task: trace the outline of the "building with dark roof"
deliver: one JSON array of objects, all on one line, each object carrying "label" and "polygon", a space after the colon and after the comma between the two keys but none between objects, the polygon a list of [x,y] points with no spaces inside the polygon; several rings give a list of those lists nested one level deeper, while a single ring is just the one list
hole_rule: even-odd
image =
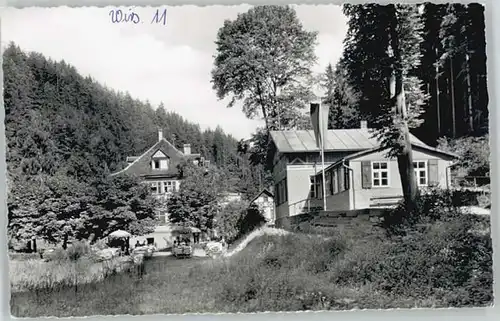
[{"label": "building with dark roof", "polygon": [[[179,165],[186,161],[190,161],[198,165],[202,165],[203,160],[200,154],[192,153],[190,144],[184,144],[183,151],[178,150],[177,148],[163,137],[163,131],[159,129],[158,136],[158,141],[150,148],[141,155],[127,157],[127,166],[123,169],[110,175],[116,175],[125,174],[139,177],[151,187],[152,193],[160,199],[166,201],[168,196],[179,189],[182,178],[182,174],[179,169]],[[158,215],[162,224],[167,224],[167,208],[164,206],[158,209]]]},{"label": "building with dark roof", "polygon": [[250,205],[256,205],[261,211],[268,224],[272,227],[275,223],[275,211],[274,198],[274,194],[269,191],[269,190],[265,188],[262,190],[250,200]]},{"label": "building with dark roof", "polygon": [[[402,189],[396,160],[387,158],[378,141],[367,127],[366,122],[361,122],[360,128],[327,130],[325,137],[325,170],[327,211],[360,209],[396,203],[402,196]],[[323,210],[322,165],[320,151],[316,143],[313,130],[299,130],[295,131],[271,131],[272,148],[271,155],[273,162],[272,171],[275,187],[274,191],[275,201],[276,225],[281,226],[291,216],[319,210]],[[413,135],[409,135],[412,146],[416,176],[421,187],[433,184],[444,186],[449,184],[449,168],[455,156],[428,146]]]}]

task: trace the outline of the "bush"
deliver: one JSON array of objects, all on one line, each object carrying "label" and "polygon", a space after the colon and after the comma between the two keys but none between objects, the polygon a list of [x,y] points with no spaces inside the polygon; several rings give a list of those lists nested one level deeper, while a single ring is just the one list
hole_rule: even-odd
[{"label": "bush", "polygon": [[478,205],[478,193],[467,190],[449,190],[437,188],[430,188],[419,195],[413,209],[409,210],[404,201],[400,203],[393,209],[386,211],[383,215],[383,222],[381,225],[386,229],[389,234],[394,234],[398,235],[405,234],[410,229],[420,224],[425,224],[435,222],[439,220],[449,220],[463,214],[457,209],[463,206]]},{"label": "bush", "polygon": [[260,210],[257,206],[252,204],[246,211],[240,219],[238,223],[239,236],[244,235],[263,225],[267,221],[263,215]]},{"label": "bush", "polygon": [[247,202],[236,201],[228,204],[220,211],[216,219],[216,226],[220,233],[226,240],[230,244],[236,240],[249,233],[255,229],[263,225],[266,220],[257,206],[249,206]]},{"label": "bush", "polygon": [[390,236],[384,255],[374,264],[365,268],[364,274],[378,277],[377,286],[380,290],[408,297],[418,298],[433,296],[444,305],[461,306],[483,304],[492,300],[492,249],[488,217],[465,214],[457,207],[472,204],[475,194],[465,191],[432,190],[419,196],[414,209],[410,212],[403,203],[392,210],[385,213],[383,225]]},{"label": "bush", "polygon": [[458,171],[463,173],[463,175],[472,176],[489,176],[490,168],[490,156],[489,135],[481,137],[464,137],[456,139],[452,139],[440,138],[438,148],[455,153],[459,156]]},{"label": "bush", "polygon": [[83,241],[75,241],[65,250],[61,248],[54,249],[54,251],[50,252],[44,254],[44,258],[48,261],[78,261],[80,258],[89,256],[91,253],[91,246],[87,242]]},{"label": "bush", "polygon": [[81,241],[77,241],[72,244],[67,250],[67,255],[68,259],[72,261],[76,261],[80,259],[81,257],[90,255],[91,251],[91,247],[90,246],[87,242]]}]

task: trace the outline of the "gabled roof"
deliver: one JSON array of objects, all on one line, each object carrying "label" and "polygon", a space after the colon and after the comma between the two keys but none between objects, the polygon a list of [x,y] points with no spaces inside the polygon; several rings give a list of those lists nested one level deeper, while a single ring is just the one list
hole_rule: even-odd
[{"label": "gabled roof", "polygon": [[268,196],[272,198],[274,197],[273,193],[272,193],[266,188],[265,188],[260,192],[255,196],[255,197],[251,199],[250,203],[252,203],[259,198],[262,194],[266,194]]},{"label": "gabled roof", "polygon": [[[342,163],[346,161],[354,159],[367,155],[384,150],[384,148],[380,147],[369,149],[354,153],[344,157],[338,161],[332,164],[325,168],[325,172],[333,168],[338,166]],[[451,159],[458,158],[458,155],[438,149],[427,145],[423,143],[412,143],[412,148],[417,149],[421,149],[433,152],[444,156]],[[322,175],[322,171],[319,171],[315,176]]]},{"label": "gabled roof", "polygon": [[[136,157],[128,157],[126,161],[132,161],[128,166],[121,170],[110,175],[113,176],[123,173],[140,176],[167,176],[171,177],[179,175],[177,165],[181,164],[182,160],[188,158],[199,157],[199,154],[193,154],[185,155],[164,138],[155,143],[154,145],[141,155]],[[158,151],[160,151],[169,157],[169,168],[166,170],[151,169],[151,157]]]},{"label": "gabled roof", "polygon": [[[369,128],[356,128],[354,129],[333,129],[327,131],[325,143],[325,151],[359,151],[378,147],[379,143],[374,136],[373,138]],[[291,130],[289,131],[271,131],[270,134],[272,139],[276,146],[278,151],[282,153],[311,152],[319,151],[315,141],[313,130]],[[409,134],[411,142],[426,145],[413,135]]]}]

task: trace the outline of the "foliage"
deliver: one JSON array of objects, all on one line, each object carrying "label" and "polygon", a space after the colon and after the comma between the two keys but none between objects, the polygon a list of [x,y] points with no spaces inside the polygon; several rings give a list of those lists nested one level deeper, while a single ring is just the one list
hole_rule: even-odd
[{"label": "foliage", "polygon": [[19,179],[10,187],[8,206],[9,223],[8,228],[10,238],[17,239],[28,239],[33,236],[40,237],[51,243],[65,245],[68,241],[88,239],[97,240],[118,229],[127,230],[135,234],[140,235],[150,232],[153,228],[155,219],[154,208],[155,204],[146,187],[133,178],[123,176],[103,179],[89,184],[64,175],[55,176],[40,176],[33,180]]},{"label": "foliage", "polygon": [[[79,286],[76,293],[74,287],[56,288],[41,296],[37,292],[13,293],[12,298],[13,315],[33,317],[50,314],[60,316],[81,316],[93,313],[105,314],[184,313],[202,311],[208,313],[234,312],[326,310],[405,308],[425,307],[429,308],[491,305],[493,299],[492,253],[489,222],[481,223],[479,218],[463,215],[444,220],[439,219],[425,229],[415,230],[407,237],[391,238],[371,232],[366,235],[366,226],[362,225],[351,229],[331,229],[319,236],[296,233],[281,235],[265,235],[249,243],[245,249],[228,259],[215,260],[165,261],[162,257],[149,264],[138,288],[133,276],[122,274],[110,277],[99,283]],[[139,298],[149,297],[146,303]],[[194,288],[198,291],[185,291]]]},{"label": "foliage", "polygon": [[88,77],[81,76],[76,69],[63,61],[55,62],[36,52],[26,53],[12,43],[3,51],[5,118],[9,196],[9,236],[23,238],[37,235],[53,242],[63,242],[66,234],[69,240],[89,237],[90,232],[101,238],[113,228],[127,228],[139,234],[149,230],[153,222],[145,190],[124,178],[109,180],[109,174],[123,168],[127,156],[138,156],[158,141],[157,128],[163,128],[164,136],[180,149],[185,142],[191,144],[192,150],[199,153],[226,173],[238,178],[231,185],[246,191],[252,182],[245,173],[252,172],[255,179],[262,175],[263,169],[248,162],[238,164],[237,141],[220,128],[203,130],[169,110],[162,104],[155,109],[149,104],[134,99],[127,93],[118,93],[108,89]]},{"label": "foliage", "polygon": [[244,216],[242,216],[238,223],[238,229],[240,233],[240,237],[249,233],[255,229],[263,225],[266,221],[266,220],[259,208],[255,204],[251,204],[248,208]]},{"label": "foliage", "polygon": [[[396,5],[400,25],[399,34],[402,39],[403,69],[408,72],[405,76],[404,88],[406,93],[406,100],[414,116],[421,114],[422,124],[417,126],[410,124],[413,132],[426,143],[433,145],[439,137],[482,136],[488,132],[488,96],[487,87],[484,12],[484,6],[479,4],[440,4],[427,3],[418,5]],[[390,39],[388,29],[388,6],[372,4],[364,5],[345,5],[344,10],[349,19],[347,36],[344,42],[344,53],[339,64],[346,67],[348,84],[359,94],[358,109],[361,117],[369,121],[378,114],[383,117],[387,113],[379,108],[386,104],[388,96],[388,82],[391,62],[387,50],[387,44]],[[384,127],[380,124],[370,121],[370,127]]]},{"label": "foliage", "polygon": [[458,190],[446,190],[438,188],[432,188],[419,195],[413,208],[409,211],[403,200],[396,208],[385,211],[384,213],[382,226],[386,229],[389,234],[402,235],[406,234],[419,224],[430,224],[440,220],[447,220],[452,219],[459,215],[458,207],[469,205],[477,205],[470,202],[474,199],[476,195],[470,192]]},{"label": "foliage", "polygon": [[438,142],[438,148],[456,154],[459,158],[456,167],[457,172],[462,175],[473,176],[490,176],[490,157],[489,134],[481,137],[464,137],[456,139],[441,138]]},{"label": "foliage", "polygon": [[236,240],[240,236],[239,223],[242,217],[246,215],[248,208],[248,203],[244,201],[233,201],[228,204],[222,208],[219,212],[216,217],[216,228],[220,235],[224,237],[226,241],[230,244]]},{"label": "foliage", "polygon": [[[380,139],[383,146],[390,148],[393,154],[399,154],[398,150],[401,134],[395,107],[390,98],[389,81],[393,69],[397,66],[401,69],[406,100],[407,112],[403,120],[408,123],[409,128],[415,128],[421,125],[420,116],[427,97],[423,91],[420,80],[415,76],[415,70],[420,64],[420,50],[419,46],[422,40],[422,25],[416,5],[389,5],[367,4],[365,5],[344,5],[344,12],[349,18],[348,34],[344,42],[344,52],[342,60],[350,86],[358,93],[361,117],[367,119],[372,127],[377,129],[376,136]],[[393,16],[396,20],[396,32],[399,44],[398,48],[391,48],[390,30]],[[398,50],[401,54],[400,60],[395,61],[394,54]]]},{"label": "foliage", "polygon": [[217,49],[212,76],[213,86],[219,98],[232,97],[228,107],[234,106],[237,101],[243,101],[243,112],[250,118],[260,115],[264,118],[267,130],[282,128],[293,128],[301,117],[300,110],[305,107],[311,94],[307,85],[312,74],[310,69],[315,62],[314,46],[316,41],[316,33],[305,31],[297,17],[296,12],[292,7],[270,5],[253,7],[248,12],[241,14],[233,21],[226,20],[219,30],[216,41]]},{"label": "foliage", "polygon": [[347,81],[347,74],[342,60],[336,66],[335,71],[331,64],[328,65],[323,76],[322,85],[326,92],[323,103],[328,104],[330,108],[328,127],[334,129],[357,128],[359,125],[359,112],[356,105],[358,103],[358,99],[359,94],[354,91],[352,87]]},{"label": "foliage", "polygon": [[124,175],[111,176],[93,184],[96,194],[95,201],[96,207],[91,207],[90,214],[90,223],[85,237],[89,237],[93,234],[95,239],[99,239],[107,235],[115,230],[125,230],[135,235],[144,235],[153,231],[156,221],[156,215],[155,210],[157,203],[156,199],[150,194],[149,186],[142,184],[138,178]]},{"label": "foliage", "polygon": [[175,224],[179,224],[185,226],[196,227],[204,231],[208,230],[213,228],[213,220],[220,207],[220,202],[224,192],[227,192],[227,178],[224,172],[214,167],[208,168],[203,168],[191,165],[187,165],[185,169],[186,174],[179,191],[175,193],[168,199],[167,204],[170,221]]},{"label": "foliage", "polygon": [[[243,102],[242,108],[247,117],[252,118],[259,116],[265,120],[265,128],[258,130],[252,137],[252,147],[249,151],[250,163],[264,171],[269,171],[268,156],[270,144],[269,131],[281,129],[310,129],[310,121],[304,110],[312,96],[310,86],[313,81],[311,69],[316,60],[314,49],[317,33],[304,30],[293,8],[288,6],[270,6],[257,6],[242,14],[232,21],[227,20],[219,30],[216,41],[217,51],[212,72],[212,82],[219,98],[231,97],[228,107],[232,107],[238,102]],[[261,180],[270,173],[265,173],[259,176]]]},{"label": "foliage", "polygon": [[229,244],[230,244],[259,227],[265,223],[265,218],[257,207],[251,205],[244,201],[233,201],[222,208],[219,212],[216,218],[216,228]]}]

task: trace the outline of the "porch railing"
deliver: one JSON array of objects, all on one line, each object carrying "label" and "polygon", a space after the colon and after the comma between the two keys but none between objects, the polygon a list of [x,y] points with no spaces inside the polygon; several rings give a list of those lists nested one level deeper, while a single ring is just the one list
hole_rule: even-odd
[{"label": "porch railing", "polygon": [[318,199],[314,199],[308,198],[292,203],[291,202],[288,206],[289,210],[289,215],[296,215],[324,209],[323,208],[322,203],[322,201]]}]

